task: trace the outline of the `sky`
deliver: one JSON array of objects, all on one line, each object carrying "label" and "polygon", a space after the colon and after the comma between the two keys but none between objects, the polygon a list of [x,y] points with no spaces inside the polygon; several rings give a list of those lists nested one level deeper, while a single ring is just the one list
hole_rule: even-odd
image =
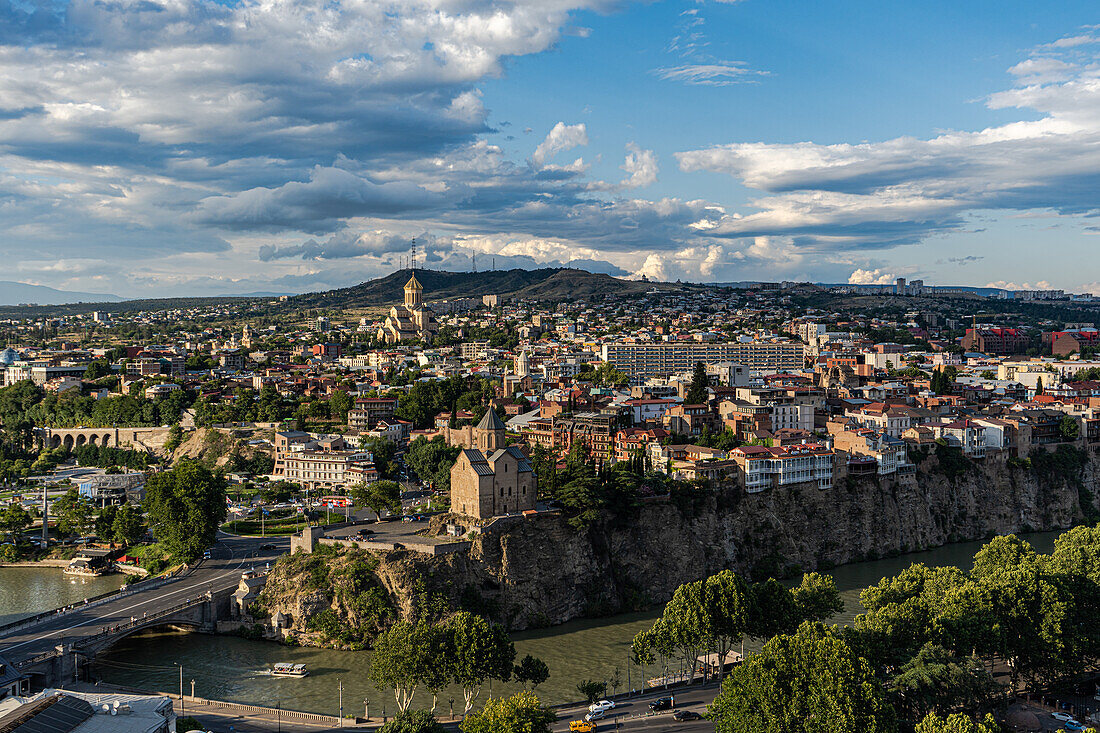
[{"label": "sky", "polygon": [[0,279],[131,297],[307,292],[340,287],[388,274],[405,263],[415,237],[420,267],[454,270],[572,265],[625,277],[714,282],[765,280],[872,283],[922,277],[927,283],[1100,292],[1100,161],[1100,5],[1089,1],[723,0],[631,2],[616,0],[257,0],[243,3],[190,0],[0,0],[0,240]]}]

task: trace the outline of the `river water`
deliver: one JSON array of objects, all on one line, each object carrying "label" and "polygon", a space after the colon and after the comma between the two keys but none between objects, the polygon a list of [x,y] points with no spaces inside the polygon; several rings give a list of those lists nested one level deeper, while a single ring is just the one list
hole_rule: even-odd
[{"label": "river water", "polygon": [[[344,714],[362,714],[365,700],[369,700],[372,715],[394,711],[392,694],[379,692],[368,679],[370,653],[286,647],[225,636],[208,636],[163,630],[131,637],[97,658],[95,673],[105,682],[163,691],[179,691],[179,663],[184,667],[185,693],[191,694],[191,679],[197,696],[331,714],[339,712],[339,687],[342,682]],[[578,699],[575,685],[583,679],[620,680],[619,692],[630,687],[638,688],[643,672],[628,662],[632,636],[649,626],[657,615],[655,611],[573,622],[552,628],[513,634],[518,658],[530,653],[548,663],[551,677],[537,692],[545,702],[555,703]],[[859,611],[859,591],[917,561],[933,566],[956,565],[969,569],[973,555],[984,542],[957,544],[896,558],[850,564],[832,570],[846,606],[834,622],[849,623]],[[272,664],[283,661],[306,664],[312,674],[304,679],[274,678],[267,673]],[[1024,535],[1039,552],[1049,552],[1060,531]],[[60,583],[56,601],[42,595],[37,610],[83,599],[65,595],[73,589]],[[462,691],[448,689],[440,697],[439,710],[446,715],[452,697],[457,710],[461,711]],[[0,570],[0,598],[9,603],[8,583],[10,570]],[[431,704],[430,695],[420,692],[414,705],[425,708]],[[497,684],[494,694],[515,691],[516,686]],[[654,676],[660,669],[644,670],[644,676]],[[483,701],[489,691],[486,687],[479,698]]]},{"label": "river water", "polygon": [[65,606],[118,589],[123,585],[125,575],[102,576],[97,578],[81,578],[65,575],[62,568],[10,567],[0,567],[0,624],[5,624],[34,615],[40,612]]}]

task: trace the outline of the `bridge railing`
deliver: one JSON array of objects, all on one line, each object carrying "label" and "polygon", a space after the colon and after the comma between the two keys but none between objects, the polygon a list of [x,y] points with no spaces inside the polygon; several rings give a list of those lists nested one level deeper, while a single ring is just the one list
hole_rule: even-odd
[{"label": "bridge railing", "polygon": [[74,643],[75,647],[87,646],[112,635],[125,631],[150,625],[152,623],[212,599],[212,594],[204,593],[202,595],[194,597],[168,608],[146,616],[136,617],[131,621],[105,626],[98,632],[92,635],[82,637]]},{"label": "bridge railing", "polygon": [[116,591],[112,591],[89,598],[83,602],[44,612],[0,626],[0,637],[16,631],[32,627],[45,620],[68,614],[90,609],[106,603],[138,593],[158,588],[179,579],[190,572],[191,568],[185,565],[178,568],[167,575],[143,580],[123,587]]},{"label": "bridge railing", "polygon": [[61,655],[60,651],[52,650],[51,651],[43,653],[31,658],[17,662],[15,664],[16,669],[21,669]]}]

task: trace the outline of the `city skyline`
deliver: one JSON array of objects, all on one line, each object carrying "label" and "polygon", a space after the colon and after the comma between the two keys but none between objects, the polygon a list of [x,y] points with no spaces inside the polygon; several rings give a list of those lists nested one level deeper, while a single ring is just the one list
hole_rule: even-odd
[{"label": "city skyline", "polygon": [[163,3],[0,4],[0,253],[11,263],[5,278],[63,289],[136,297],[323,290],[368,280],[397,268],[415,236],[430,268],[533,267],[569,264],[621,276],[702,281],[798,280],[867,284],[919,277],[930,283],[1100,293],[1100,273],[1086,262],[1095,227],[1100,115],[1100,36],[1094,9],[1079,1],[1052,8],[982,2],[960,7],[935,1],[912,9],[843,1],[806,7],[790,2],[619,3],[596,0],[531,4],[472,2],[348,3],[208,3],[179,0]]}]

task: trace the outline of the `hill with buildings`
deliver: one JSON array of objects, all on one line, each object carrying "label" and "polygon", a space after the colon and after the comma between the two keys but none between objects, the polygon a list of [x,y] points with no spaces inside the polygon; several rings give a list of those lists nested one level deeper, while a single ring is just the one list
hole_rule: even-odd
[{"label": "hill with buildings", "polygon": [[[676,289],[677,285],[623,280],[604,274],[595,274],[583,270],[562,268],[545,268],[536,270],[515,269],[478,272],[449,272],[417,269],[416,277],[423,284],[426,301],[481,296],[489,294],[550,301],[590,297],[597,294],[626,295],[646,292],[654,287]],[[302,307],[364,307],[388,305],[402,300],[404,286],[410,275],[409,270],[401,270],[387,276],[346,288],[316,293],[301,294],[290,299],[290,304]]]}]

